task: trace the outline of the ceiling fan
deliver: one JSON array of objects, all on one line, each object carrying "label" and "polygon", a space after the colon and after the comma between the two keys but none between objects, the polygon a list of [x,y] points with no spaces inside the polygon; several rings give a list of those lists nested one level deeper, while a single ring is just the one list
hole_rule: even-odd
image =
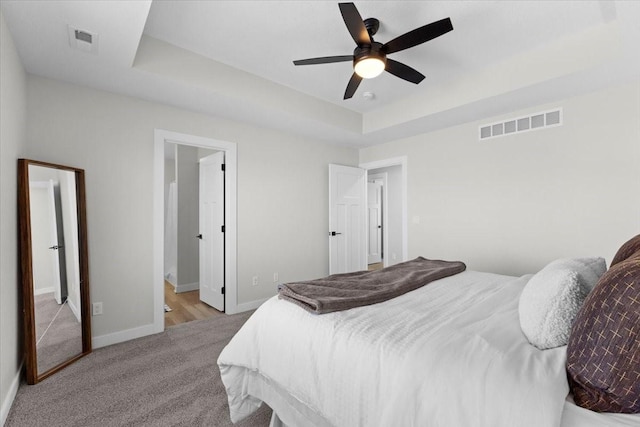
[{"label": "ceiling fan", "polygon": [[379,20],[375,18],[362,19],[354,3],[338,3],[344,21],[349,32],[357,45],[352,55],[321,57],[293,61],[294,65],[309,65],[353,61],[354,72],[347,86],[343,99],[348,99],[353,96],[363,78],[373,78],[386,71],[404,80],[417,84],[426,77],[416,70],[404,64],[386,57],[387,55],[413,47],[438,37],[454,29],[449,17],[423,26],[406,33],[384,44],[374,41],[373,37],[379,28]]}]

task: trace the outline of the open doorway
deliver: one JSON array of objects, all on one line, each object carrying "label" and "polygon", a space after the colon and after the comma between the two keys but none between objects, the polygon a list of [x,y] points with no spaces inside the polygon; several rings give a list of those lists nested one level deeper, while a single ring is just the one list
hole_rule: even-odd
[{"label": "open doorway", "polygon": [[407,260],[408,255],[407,244],[407,175],[406,170],[407,160],[405,156],[361,164],[357,167],[329,164],[329,273],[336,274],[364,270],[368,268],[368,249],[370,237],[368,231],[367,174],[387,176],[387,185],[382,184],[381,208],[381,222],[374,226],[381,225],[381,235],[379,239],[382,247],[380,257],[383,268]]},{"label": "open doorway", "polygon": [[[165,142],[165,189],[164,210],[165,214],[164,243],[164,269],[165,285],[164,299],[165,325],[170,326],[195,320],[201,320],[224,313],[224,301],[221,288],[224,284],[224,236],[220,227],[224,222],[224,170],[220,167],[224,162],[224,152],[207,148],[198,147],[169,142]],[[219,294],[213,293],[211,284],[214,280],[218,284],[215,289]],[[219,223],[216,231],[210,224],[214,222]],[[212,171],[212,158],[218,169]],[[212,246],[218,249],[211,252]]]},{"label": "open doorway", "polygon": [[369,271],[378,270],[383,268],[385,255],[384,244],[385,240],[384,235],[387,231],[388,227],[385,223],[387,216],[383,209],[386,205],[386,197],[383,196],[387,189],[387,173],[368,173],[367,180],[367,233],[368,237],[367,252],[367,262]]},{"label": "open doorway", "polygon": [[368,209],[367,226],[368,269],[373,270],[389,266],[407,260],[408,254],[407,246],[406,169],[406,157],[400,157],[361,164],[360,167],[367,170],[367,203]]},{"label": "open doorway", "polygon": [[[235,313],[237,309],[236,230],[237,147],[234,143],[156,129],[154,141],[154,273],[154,332],[162,332],[165,327],[165,287],[174,285],[165,283],[167,278],[174,280],[177,286],[186,285],[179,291],[191,292],[189,285],[199,290],[201,273],[199,269],[199,255],[196,255],[191,267],[181,267],[178,254],[175,264],[175,273],[165,258],[167,251],[164,241],[171,238],[167,233],[167,212],[172,212],[165,204],[165,198],[169,203],[171,199],[171,177],[167,170],[168,161],[165,152],[166,146],[175,147],[176,151],[192,152],[196,170],[200,169],[198,160],[218,151],[224,158],[224,179],[222,185],[223,196],[226,201],[223,207],[223,227],[219,227],[219,232],[224,233],[221,250],[224,254],[221,267],[223,286],[216,288],[221,294],[225,314]],[[186,220],[187,228],[183,237],[190,242],[192,247],[199,245],[200,227],[196,213]],[[198,195],[200,190],[192,188],[185,191],[185,195]],[[186,272],[188,278],[180,280],[181,270]],[[180,229],[176,235],[176,243],[180,238]],[[183,201],[179,199],[176,205],[180,205]],[[178,229],[180,225],[177,220],[175,225]]]}]

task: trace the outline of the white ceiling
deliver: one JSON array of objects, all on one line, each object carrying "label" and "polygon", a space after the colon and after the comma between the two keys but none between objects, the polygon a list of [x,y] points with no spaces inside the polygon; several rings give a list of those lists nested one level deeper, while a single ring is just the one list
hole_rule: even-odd
[{"label": "white ceiling", "polygon": [[[553,101],[640,77],[640,2],[594,1],[355,1],[363,18],[376,17],[382,22],[375,39],[383,43],[414,28],[450,16],[455,30],[422,45],[389,56],[427,75],[419,86],[385,73],[376,79],[364,80],[352,100],[341,100],[352,71],[350,62],[294,67],[292,60],[312,57],[351,54],[355,46],[342,20],[336,1],[15,1],[1,0],[2,10],[27,72],[255,124],[335,143],[362,147],[546,102]],[[96,55],[70,49],[67,32],[68,24],[99,35],[99,50]],[[375,94],[374,101],[361,96],[366,90]]]}]

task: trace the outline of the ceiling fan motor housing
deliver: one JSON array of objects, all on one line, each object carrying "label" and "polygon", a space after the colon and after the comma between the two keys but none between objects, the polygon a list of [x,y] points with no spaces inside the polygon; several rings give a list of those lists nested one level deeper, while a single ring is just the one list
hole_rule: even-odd
[{"label": "ceiling fan motor housing", "polygon": [[354,50],[354,57],[353,62],[354,66],[362,60],[369,58],[375,58],[381,60],[386,66],[386,54],[383,48],[383,44],[378,42],[373,41],[371,45],[367,45],[357,46]]},{"label": "ceiling fan motor housing", "polygon": [[376,34],[379,28],[380,23],[378,19],[374,18],[368,18],[363,21],[363,22],[367,31],[371,37]]}]

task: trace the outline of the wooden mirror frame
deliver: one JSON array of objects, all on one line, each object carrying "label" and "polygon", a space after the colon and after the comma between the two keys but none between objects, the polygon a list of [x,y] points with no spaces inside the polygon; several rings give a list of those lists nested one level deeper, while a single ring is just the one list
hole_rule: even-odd
[{"label": "wooden mirror frame", "polygon": [[[19,251],[21,263],[20,271],[23,290],[24,336],[25,359],[27,384],[35,384],[41,381],[88,354],[92,352],[91,337],[91,326],[89,288],[87,229],[84,170],[72,167],[26,159],[18,159],[18,181]],[[80,308],[82,323],[82,352],[42,373],[38,373],[37,359],[33,280],[32,249],[29,172],[29,165],[45,167],[73,172],[75,176],[77,210],[80,287]]]}]

